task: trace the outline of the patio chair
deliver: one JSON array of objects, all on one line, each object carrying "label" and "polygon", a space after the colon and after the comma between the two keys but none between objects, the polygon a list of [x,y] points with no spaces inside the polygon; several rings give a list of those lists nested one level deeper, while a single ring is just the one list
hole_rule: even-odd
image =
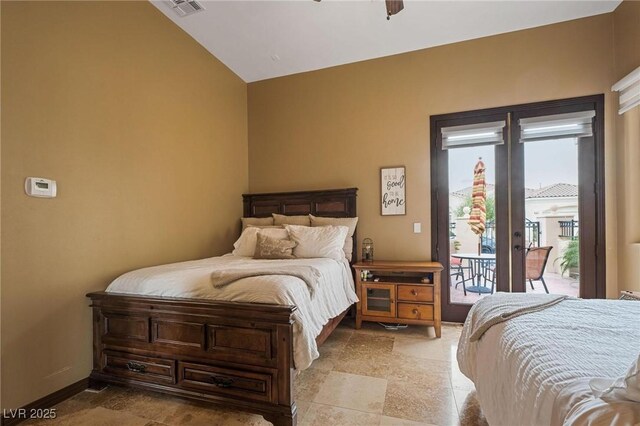
[{"label": "patio chair", "polygon": [[526,254],[526,278],[529,282],[532,290],[534,290],[533,281],[541,281],[547,294],[549,293],[546,283],[543,276],[550,253],[553,247],[551,246],[544,247],[528,247]]},{"label": "patio chair", "polygon": [[466,280],[464,271],[467,270],[471,271],[471,266],[463,266],[463,260],[455,257],[450,257],[450,267],[451,277],[456,277],[456,278],[460,277],[463,279],[456,281],[455,290],[462,281],[464,294],[466,297],[466,290],[464,284]]}]

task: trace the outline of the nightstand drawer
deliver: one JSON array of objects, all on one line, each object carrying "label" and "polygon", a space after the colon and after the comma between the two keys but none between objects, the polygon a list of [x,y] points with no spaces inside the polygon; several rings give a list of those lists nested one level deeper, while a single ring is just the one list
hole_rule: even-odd
[{"label": "nightstand drawer", "polygon": [[433,287],[429,286],[397,285],[397,300],[402,301],[408,301],[431,302],[434,300]]},{"label": "nightstand drawer", "polygon": [[434,309],[433,305],[427,305],[407,303],[398,303],[397,306],[398,318],[408,319],[425,320],[434,320]]}]

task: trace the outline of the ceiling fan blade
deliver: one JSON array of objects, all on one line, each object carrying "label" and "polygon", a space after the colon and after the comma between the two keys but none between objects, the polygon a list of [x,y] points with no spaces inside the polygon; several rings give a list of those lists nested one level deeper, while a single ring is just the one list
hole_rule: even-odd
[{"label": "ceiling fan blade", "polygon": [[387,11],[387,16],[389,17],[396,14],[401,11],[404,7],[403,0],[385,0]]}]

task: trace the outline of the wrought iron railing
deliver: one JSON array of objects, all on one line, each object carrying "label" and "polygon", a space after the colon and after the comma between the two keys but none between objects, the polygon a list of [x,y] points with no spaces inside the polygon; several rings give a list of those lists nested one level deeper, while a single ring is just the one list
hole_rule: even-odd
[{"label": "wrought iron railing", "polygon": [[495,235],[495,220],[491,220],[486,222],[485,227],[485,231],[482,235],[481,239],[482,253],[495,253],[496,244]]},{"label": "wrought iron railing", "polygon": [[[532,221],[526,218],[525,223],[525,234],[524,234],[526,246],[540,247],[540,238],[541,234],[540,229],[540,221]],[[482,250],[486,253],[495,253],[495,221],[487,221],[485,228],[485,231],[482,236]]]},{"label": "wrought iron railing", "polygon": [[568,221],[559,221],[560,229],[560,237],[575,239],[578,237],[579,229],[578,221],[574,220],[570,220]]},{"label": "wrought iron railing", "polygon": [[525,242],[527,246],[531,245],[535,247],[540,247],[540,221],[532,221],[528,219],[525,219]]}]

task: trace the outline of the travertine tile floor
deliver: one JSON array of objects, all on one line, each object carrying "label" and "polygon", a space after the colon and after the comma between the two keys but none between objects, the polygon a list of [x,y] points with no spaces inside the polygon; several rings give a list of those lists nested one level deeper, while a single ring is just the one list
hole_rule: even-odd
[{"label": "travertine tile floor", "polygon": [[[361,426],[376,425],[486,425],[475,397],[474,385],[457,369],[456,349],[462,326],[444,325],[442,339],[435,339],[432,328],[412,326],[404,330],[388,331],[374,323],[365,323],[361,330],[353,330],[353,322],[345,320],[319,350],[322,356],[296,378],[296,388],[299,425]],[[54,420],[26,422],[30,425],[153,426],[170,425],[201,426],[222,425],[269,425],[260,416],[227,410],[153,393],[126,389],[112,386],[99,393],[83,392],[57,406],[58,417]]]}]

